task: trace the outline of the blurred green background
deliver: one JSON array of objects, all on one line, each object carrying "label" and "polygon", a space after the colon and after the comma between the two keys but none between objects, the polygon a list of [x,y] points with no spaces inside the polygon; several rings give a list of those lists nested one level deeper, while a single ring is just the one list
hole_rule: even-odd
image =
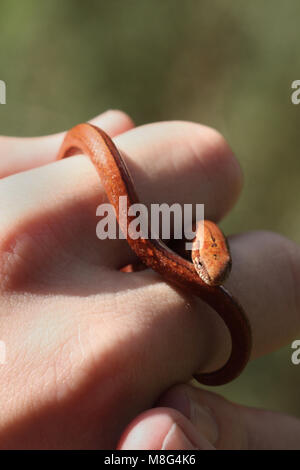
[{"label": "blurred green background", "polygon": [[[299,0],[254,0],[250,2],[234,0],[81,0],[0,0],[0,79],[7,82],[7,106],[0,106],[1,134],[26,136],[47,134],[69,128],[75,124],[89,119],[109,108],[120,108],[130,114],[137,125],[152,121],[179,119],[201,122],[216,128],[225,136],[239,158],[245,174],[245,187],[240,201],[223,225],[226,233],[257,229],[267,229],[279,232],[296,241],[300,242],[299,155],[299,129],[300,107],[291,103],[291,82],[300,78],[299,29],[300,5]],[[291,348],[287,348],[253,362],[239,379],[220,390],[229,398],[249,405],[266,407],[300,415],[300,367],[290,364]]]}]

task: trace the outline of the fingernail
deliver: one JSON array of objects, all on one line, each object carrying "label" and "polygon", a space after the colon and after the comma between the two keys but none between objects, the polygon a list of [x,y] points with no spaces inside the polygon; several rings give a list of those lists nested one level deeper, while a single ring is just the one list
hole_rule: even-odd
[{"label": "fingernail", "polygon": [[175,423],[170,427],[170,429],[163,441],[162,445],[161,450],[194,450],[198,447],[192,443],[184,433],[180,427]]},{"label": "fingernail", "polygon": [[189,419],[199,432],[213,445],[218,441],[219,433],[218,426],[213,414],[209,407],[197,401],[185,390],[175,390],[166,394],[165,398],[159,402],[159,406],[164,406],[176,409]]},{"label": "fingernail", "polygon": [[128,450],[183,450],[181,449],[190,450],[200,449],[192,440],[192,436],[186,434],[182,428],[167,415],[159,413],[143,419],[129,430],[120,443],[117,449]]}]

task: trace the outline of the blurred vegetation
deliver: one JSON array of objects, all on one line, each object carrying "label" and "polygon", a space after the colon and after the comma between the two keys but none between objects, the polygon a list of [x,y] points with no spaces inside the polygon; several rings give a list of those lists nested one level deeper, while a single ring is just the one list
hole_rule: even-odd
[{"label": "blurred vegetation", "polygon": [[[50,0],[0,0],[0,78],[7,82],[7,106],[0,106],[1,134],[25,136],[46,134],[66,129],[79,122],[87,120],[109,108],[123,109],[132,116],[137,125],[152,121],[178,119],[198,121],[214,127],[222,132],[239,158],[245,174],[245,187],[239,203],[223,225],[227,233],[256,229],[268,229],[279,232],[299,242],[300,238],[299,157],[299,129],[300,106],[291,104],[291,82],[300,78],[300,56],[298,49],[300,2],[296,0],[255,0],[251,2],[232,0],[103,0]],[[287,348],[253,362],[236,382],[220,389],[228,397],[248,405],[259,406],[300,414],[300,367],[293,366],[290,361],[291,349]]]}]

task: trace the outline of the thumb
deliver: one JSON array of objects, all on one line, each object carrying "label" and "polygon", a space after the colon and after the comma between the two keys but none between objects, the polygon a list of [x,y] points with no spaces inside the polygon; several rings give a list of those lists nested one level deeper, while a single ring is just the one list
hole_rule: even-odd
[{"label": "thumb", "polygon": [[214,450],[213,446],[205,436],[198,432],[189,420],[175,409],[159,407],[147,411],[141,414],[127,427],[122,436],[117,447],[118,450]]},{"label": "thumb", "polygon": [[[243,406],[230,402],[218,394],[188,385],[177,385],[165,393],[159,400],[159,406],[163,406],[173,408],[180,412],[191,421],[198,432],[209,437],[209,432],[212,433],[212,423],[214,423],[214,445],[219,449],[248,449],[253,450],[278,449],[300,449],[300,419],[277,412]],[[204,418],[208,415],[210,420]]]},{"label": "thumb", "polygon": [[280,413],[241,406],[230,402],[217,394],[188,385],[177,385],[166,392],[160,399],[157,407],[141,414],[129,425],[123,434],[118,447],[120,449],[142,449],[163,450],[214,449],[248,450],[281,449],[300,449],[300,420],[290,416]]}]

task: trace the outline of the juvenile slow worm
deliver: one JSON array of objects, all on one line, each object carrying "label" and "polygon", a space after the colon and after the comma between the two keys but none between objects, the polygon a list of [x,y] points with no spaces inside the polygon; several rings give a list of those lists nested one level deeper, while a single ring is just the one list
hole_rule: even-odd
[{"label": "juvenile slow worm", "polygon": [[[249,360],[252,344],[251,328],[244,310],[234,297],[222,285],[214,285],[223,281],[229,269],[230,258],[226,250],[226,242],[218,228],[214,223],[205,221],[204,240],[200,240],[204,248],[202,258],[196,250],[193,256],[194,265],[169,249],[162,240],[143,238],[133,239],[127,234],[127,241],[133,250],[143,263],[162,275],[164,279],[197,296],[203,300],[219,314],[230,331],[232,344],[230,356],[224,366],[213,372],[195,374],[194,377],[200,382],[207,385],[221,385],[231,381],[239,375]],[[114,206],[119,223],[123,233],[127,233],[127,225],[134,218],[127,215],[126,227],[122,227],[123,219],[119,213],[119,198],[127,195],[127,214],[130,206],[139,202],[134,186],[123,159],[110,137],[101,129],[88,123],[84,123],[76,126],[67,133],[58,155],[57,160],[77,154],[84,154],[90,158],[100,177],[110,203]]]}]

